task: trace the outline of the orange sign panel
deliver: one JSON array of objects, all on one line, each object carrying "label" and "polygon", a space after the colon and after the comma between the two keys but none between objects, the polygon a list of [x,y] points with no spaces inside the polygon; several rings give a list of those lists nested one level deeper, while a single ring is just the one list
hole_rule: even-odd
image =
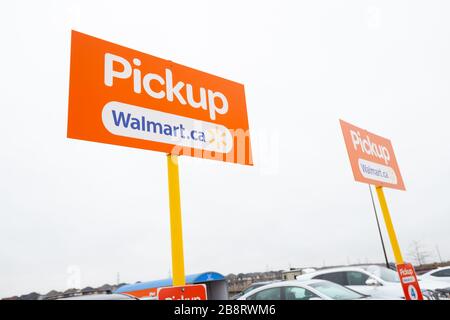
[{"label": "orange sign panel", "polygon": [[396,189],[405,190],[404,184],[397,162],[391,142],[387,139],[374,134],[350,124],[344,121],[340,120],[341,127],[355,180],[373,185],[387,187]]},{"label": "orange sign panel", "polygon": [[131,147],[158,151],[179,155],[187,155],[230,162],[252,165],[251,149],[244,88],[241,84],[112,43],[72,30],[68,124],[67,136],[71,138]]},{"label": "orange sign panel", "polygon": [[190,285],[170,287],[159,288],[157,295],[159,300],[207,300],[207,294],[206,285],[202,284],[198,284],[196,285]]}]

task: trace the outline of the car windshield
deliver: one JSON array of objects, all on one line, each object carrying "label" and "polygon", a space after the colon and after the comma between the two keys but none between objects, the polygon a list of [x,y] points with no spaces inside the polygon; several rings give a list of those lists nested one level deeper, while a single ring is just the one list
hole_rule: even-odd
[{"label": "car windshield", "polygon": [[377,276],[383,280],[389,282],[400,282],[400,280],[398,274],[393,270],[389,269],[385,267],[375,266],[370,266],[366,268],[366,271],[376,276]]},{"label": "car windshield", "polygon": [[348,300],[359,299],[364,298],[364,296],[354,291],[337,284],[331,282],[325,281],[315,283],[308,285],[315,289],[322,294],[332,299],[337,300]]},{"label": "car windshield", "polygon": [[268,283],[255,283],[251,285],[242,291],[240,295],[243,295],[253,290],[262,286],[266,285]]}]

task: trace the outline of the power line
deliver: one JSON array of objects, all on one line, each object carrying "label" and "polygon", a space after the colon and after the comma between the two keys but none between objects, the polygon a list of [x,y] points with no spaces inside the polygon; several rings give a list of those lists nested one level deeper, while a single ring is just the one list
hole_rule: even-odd
[{"label": "power line", "polygon": [[389,268],[391,268],[390,267],[386,251],[382,234],[380,226],[378,217],[375,203],[371,187],[372,186],[368,185],[370,192],[372,202],[375,216],[379,234],[381,242],[384,255],[385,259],[386,267]]}]

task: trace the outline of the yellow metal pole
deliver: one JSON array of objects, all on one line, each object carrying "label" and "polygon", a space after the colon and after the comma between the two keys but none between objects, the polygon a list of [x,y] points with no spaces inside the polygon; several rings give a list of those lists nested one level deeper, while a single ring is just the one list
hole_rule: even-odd
[{"label": "yellow metal pole", "polygon": [[169,197],[170,205],[170,219],[171,239],[173,286],[180,286],[185,285],[184,256],[183,249],[182,224],[179,180],[178,161],[178,156],[169,154],[167,154],[168,176]]},{"label": "yellow metal pole", "polygon": [[398,242],[397,238],[391,218],[384,194],[383,188],[377,185],[376,189],[381,208],[384,218],[387,230],[390,240],[394,255],[396,264],[403,264],[403,259]]}]

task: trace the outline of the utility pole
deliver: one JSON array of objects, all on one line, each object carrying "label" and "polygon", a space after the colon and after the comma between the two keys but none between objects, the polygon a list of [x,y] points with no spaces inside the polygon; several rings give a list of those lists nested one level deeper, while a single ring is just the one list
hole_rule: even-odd
[{"label": "utility pole", "polygon": [[375,203],[371,187],[372,186],[368,185],[370,192],[371,197],[374,211],[375,216],[379,234],[382,247],[384,255],[386,266],[389,270],[390,268],[390,267],[389,263],[383,238],[380,226]]},{"label": "utility pole", "polygon": [[440,246],[436,245],[436,249],[439,259],[440,263],[444,263],[443,262],[440,252],[439,247]]}]

